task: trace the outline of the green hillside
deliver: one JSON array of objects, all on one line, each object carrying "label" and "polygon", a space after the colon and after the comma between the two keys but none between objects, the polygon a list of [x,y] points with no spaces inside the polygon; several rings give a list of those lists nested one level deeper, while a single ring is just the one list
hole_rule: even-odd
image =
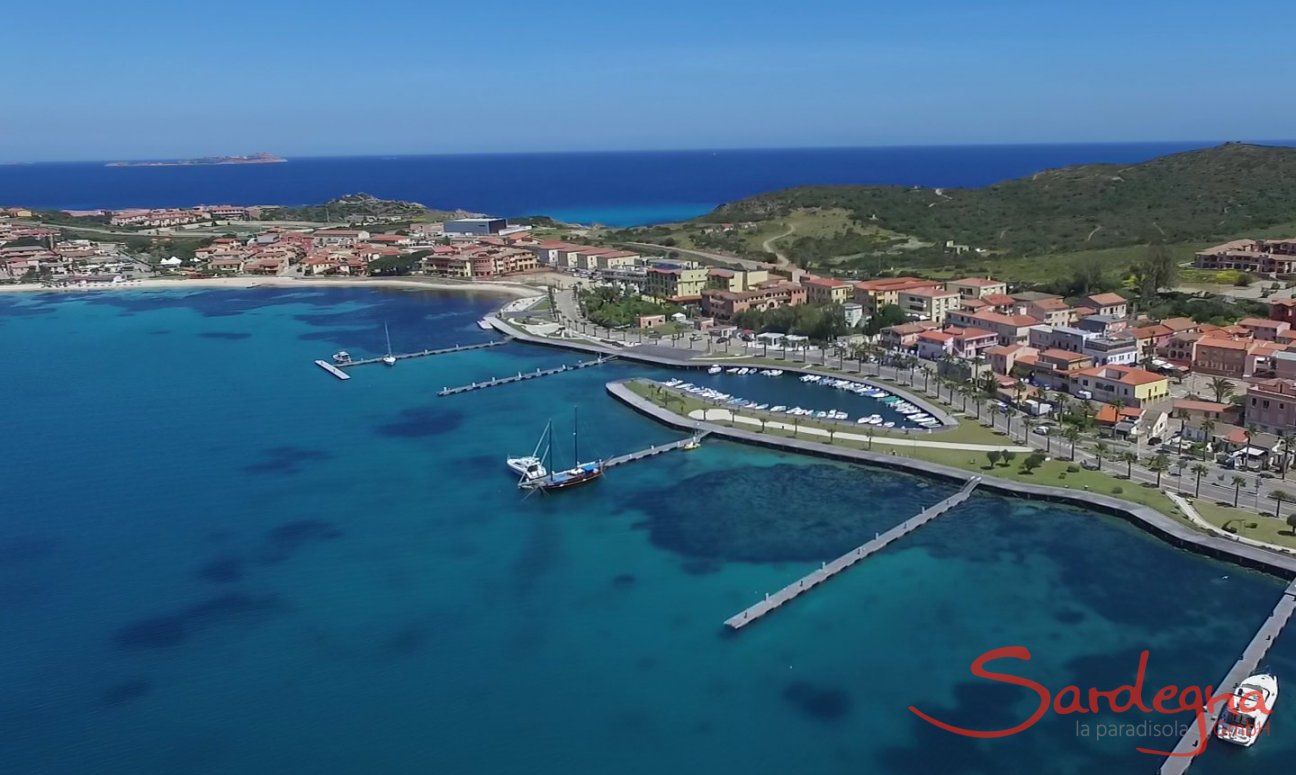
[{"label": "green hillside", "polygon": [[[1046,171],[1032,176],[975,189],[941,189],[889,186],[810,186],[769,193],[723,205],[699,222],[746,222],[784,219],[799,211],[832,208],[847,212],[842,230],[882,229],[941,246],[950,241],[1003,256],[1034,256],[1110,248],[1155,242],[1180,243],[1221,238],[1296,220],[1296,148],[1227,144],[1213,148],[1171,155],[1136,164],[1093,164]],[[804,250],[824,247],[806,242]],[[794,243],[788,252],[797,260]]]}]

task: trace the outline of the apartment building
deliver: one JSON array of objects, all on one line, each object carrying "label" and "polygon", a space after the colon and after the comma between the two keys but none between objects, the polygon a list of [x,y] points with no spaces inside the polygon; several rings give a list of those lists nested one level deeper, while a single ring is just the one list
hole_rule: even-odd
[{"label": "apartment building", "polygon": [[1296,238],[1270,240],[1254,239],[1236,240],[1197,252],[1195,258],[1195,267],[1214,270],[1234,270],[1266,275],[1277,275],[1292,274],[1296,269]]},{"label": "apartment building", "polygon": [[1093,367],[1076,371],[1070,376],[1070,391],[1073,395],[1086,396],[1107,403],[1122,402],[1128,406],[1142,406],[1148,403],[1164,399],[1169,396],[1169,385],[1167,377],[1134,367],[1109,365]]},{"label": "apartment building", "polygon": [[937,323],[945,322],[950,311],[958,310],[960,298],[957,293],[937,288],[915,288],[899,291],[897,305],[912,317],[923,320],[930,320]]},{"label": "apartment building", "polygon": [[702,308],[703,314],[712,316],[719,320],[730,320],[735,316],[747,310],[763,311],[784,306],[794,306],[806,303],[807,299],[806,287],[790,282],[772,282],[748,291],[734,292],[715,289],[705,289],[701,291]]}]

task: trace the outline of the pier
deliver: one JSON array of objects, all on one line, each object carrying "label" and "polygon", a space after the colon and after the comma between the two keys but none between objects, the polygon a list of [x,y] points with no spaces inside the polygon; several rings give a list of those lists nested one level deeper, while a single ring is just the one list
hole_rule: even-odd
[{"label": "pier", "polygon": [[663,445],[656,445],[634,452],[606,459],[602,462],[605,469],[624,464],[644,459],[682,448],[695,441],[700,441],[709,434],[703,431],[703,433]]},{"label": "pier", "polygon": [[955,494],[926,509],[917,515],[877,536],[872,540],[831,561],[778,591],[726,620],[724,624],[733,630],[739,630],[804,593],[851,567],[855,564],[938,517],[950,509],[966,500],[981,481],[981,477],[973,477]]},{"label": "pier", "polygon": [[314,363],[340,380],[346,380],[350,379],[350,376],[334,365],[322,359],[316,359]]},{"label": "pier", "polygon": [[[1273,611],[1258,630],[1237,661],[1214,690],[1216,695],[1233,692],[1240,683],[1255,672],[1260,662],[1273,644],[1296,609],[1296,581],[1292,581],[1284,591]],[[1189,754],[1201,746],[1203,732],[1195,720],[1173,751],[1175,755],[1167,758],[1160,770],[1160,775],[1183,775],[1197,758]],[[1204,735],[1213,736],[1216,722],[1224,704],[1212,702],[1208,706],[1205,716]],[[1263,745],[1268,735],[1262,734],[1258,744]],[[1217,740],[1215,744],[1228,745]]]},{"label": "pier", "polygon": [[538,369],[533,372],[519,373],[513,376],[501,378],[494,378],[481,382],[477,382],[455,387],[446,387],[437,392],[437,396],[448,396],[540,378],[596,366],[615,359],[615,356],[603,356],[593,360],[547,369]]},{"label": "pier", "polygon": [[[398,361],[409,359],[433,356],[484,349],[503,345],[512,342],[511,337],[498,340],[470,345],[457,345],[448,348],[432,349],[409,353],[395,354],[391,357]],[[335,364],[341,368],[347,368],[378,363],[382,362],[384,356],[380,356]]]}]

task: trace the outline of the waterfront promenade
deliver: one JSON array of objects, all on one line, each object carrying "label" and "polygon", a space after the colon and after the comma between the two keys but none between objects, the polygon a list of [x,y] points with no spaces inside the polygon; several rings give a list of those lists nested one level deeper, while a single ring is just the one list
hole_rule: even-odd
[{"label": "waterfront promenade", "polygon": [[875,538],[814,570],[804,576],[726,620],[724,624],[733,630],[739,630],[851,567],[862,560],[942,515],[955,506],[965,501],[982,479],[974,475],[958,492],[875,537]]}]

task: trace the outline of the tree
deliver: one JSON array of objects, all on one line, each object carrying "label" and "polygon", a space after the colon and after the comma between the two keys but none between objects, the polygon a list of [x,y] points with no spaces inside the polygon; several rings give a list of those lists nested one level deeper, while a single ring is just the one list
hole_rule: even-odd
[{"label": "tree", "polygon": [[1075,461],[1075,448],[1077,440],[1080,438],[1081,434],[1078,428],[1074,426],[1068,426],[1063,433],[1063,435],[1070,443],[1070,460]]},{"label": "tree", "polygon": [[1286,522],[1289,528],[1289,534],[1296,535],[1296,513],[1292,513],[1287,517]]},{"label": "tree", "polygon": [[1230,381],[1222,377],[1213,377],[1210,381],[1209,388],[1214,395],[1217,403],[1226,403],[1228,399],[1235,394],[1235,389]]},{"label": "tree", "polygon": [[1280,512],[1282,505],[1289,497],[1286,492],[1276,489],[1269,492],[1269,498],[1275,501],[1275,510],[1274,514],[1275,518],[1281,518]]},{"label": "tree", "polygon": [[875,336],[887,327],[908,322],[908,315],[904,309],[894,304],[888,304],[877,310],[864,325],[864,333],[870,337]]},{"label": "tree", "polygon": [[1157,475],[1156,482],[1156,487],[1160,488],[1162,474],[1168,470],[1170,466],[1170,462],[1168,456],[1164,453],[1158,453],[1148,461],[1147,467]]},{"label": "tree", "polygon": [[1121,461],[1127,463],[1127,479],[1132,479],[1132,465],[1138,461],[1138,457],[1134,452],[1126,451],[1121,456]]},{"label": "tree", "polygon": [[1204,465],[1200,463],[1193,464],[1192,471],[1196,477],[1194,498],[1200,498],[1200,489],[1202,476],[1208,473],[1209,469]]},{"label": "tree", "polygon": [[1046,456],[1042,453],[1037,451],[1031,454],[1024,459],[1021,466],[1022,473],[1030,474],[1045,462]]},{"label": "tree", "polygon": [[1097,461],[1098,469],[1101,472],[1103,459],[1108,450],[1108,445],[1105,443],[1100,441],[1095,447],[1095,457]]},{"label": "tree", "polygon": [[985,453],[991,469],[997,466],[1001,456],[1001,453],[997,450],[991,450]]},{"label": "tree", "polygon": [[1234,475],[1231,482],[1235,488],[1235,494],[1233,502],[1233,506],[1235,509],[1238,505],[1240,494],[1240,488],[1244,485],[1246,480],[1241,475]]},{"label": "tree", "polygon": [[1001,451],[1001,458],[1003,465],[1007,466],[1011,464],[1012,460],[1016,457],[1016,453],[1012,451],[1008,450]]},{"label": "tree", "polygon": [[1134,266],[1134,274],[1138,281],[1139,293],[1145,303],[1151,302],[1161,289],[1171,287],[1176,283],[1178,268],[1172,253],[1162,244],[1154,244],[1149,246],[1145,256]]}]

